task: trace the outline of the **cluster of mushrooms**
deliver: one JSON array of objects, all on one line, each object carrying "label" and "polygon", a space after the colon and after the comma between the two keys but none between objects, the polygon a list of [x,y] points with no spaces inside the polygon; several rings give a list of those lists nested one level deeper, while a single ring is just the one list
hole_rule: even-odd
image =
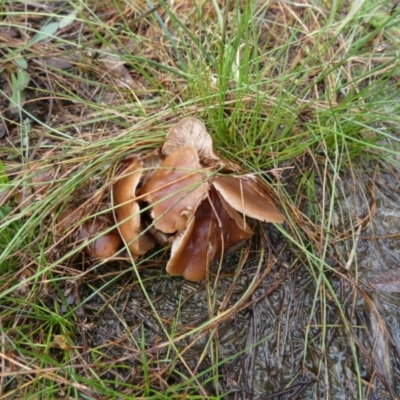
[{"label": "cluster of mushrooms", "polygon": [[[98,239],[91,241],[86,250],[93,257],[108,258],[117,252],[124,243],[133,257],[142,256],[154,247],[156,242],[171,245],[171,255],[166,267],[167,272],[173,275],[183,275],[187,280],[196,281],[204,279],[211,264],[233,246],[250,238],[253,233],[245,218],[249,217],[268,222],[282,223],[284,218],[275,206],[269,194],[269,187],[259,178],[251,174],[242,173],[238,166],[219,156],[214,150],[211,136],[207,132],[203,123],[194,118],[185,118],[171,128],[162,147],[146,156],[140,156],[130,159],[112,187],[112,199],[114,207],[114,224],[111,217],[106,216],[87,221],[76,231],[77,239],[85,240],[97,234]],[[103,229],[116,224],[118,228],[98,237],[99,228]]]}]

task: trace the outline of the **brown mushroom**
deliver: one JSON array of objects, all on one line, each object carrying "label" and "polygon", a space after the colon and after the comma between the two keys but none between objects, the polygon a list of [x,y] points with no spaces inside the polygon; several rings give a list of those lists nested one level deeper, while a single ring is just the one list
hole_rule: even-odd
[{"label": "brown mushroom", "polygon": [[[140,158],[133,158],[113,186],[112,192],[115,205],[115,214],[118,230],[112,230],[105,234],[100,233],[110,229],[111,222],[108,217],[99,215],[77,227],[74,237],[80,241],[91,241],[85,251],[93,257],[108,258],[116,253],[124,241],[133,255],[142,255],[154,247],[154,238],[162,243],[172,241],[171,256],[166,268],[168,273],[175,275],[183,275],[187,280],[196,281],[204,279],[211,264],[220,257],[230,248],[250,238],[253,233],[243,216],[255,218],[262,221],[279,223],[284,221],[284,217],[275,206],[270,194],[270,188],[259,178],[250,174],[243,174],[239,166],[219,156],[213,149],[213,142],[203,123],[193,118],[184,118],[170,129],[162,149],[158,149]],[[70,227],[77,224],[81,218],[80,212],[67,210],[60,218],[58,230],[62,235]],[[141,215],[141,202],[149,203],[154,224],[145,233]],[[42,195],[42,189],[32,180],[35,194]],[[48,177],[44,176],[40,183],[50,183]],[[217,169],[222,175],[211,176]]]},{"label": "brown mushroom", "polygon": [[117,180],[113,187],[113,198],[116,206],[115,211],[119,233],[127,245],[132,255],[142,255],[154,247],[154,240],[148,235],[142,232],[142,227],[140,208],[137,199],[136,190],[141,178],[143,171],[143,162],[138,159],[134,159],[123,173],[123,176]]},{"label": "brown mushroom", "polygon": [[188,146],[183,146],[171,152],[165,159],[143,187],[138,191],[138,195],[143,197],[144,200],[151,204],[152,208],[152,216],[155,221],[155,227],[165,233],[173,233],[181,230],[185,228],[187,223],[195,211],[200,202],[206,195],[208,191],[209,185],[205,180],[205,174],[201,172],[201,168],[197,151],[194,147]]},{"label": "brown mushroom", "polygon": [[241,176],[219,176],[213,179],[212,183],[225,201],[236,210],[249,217],[268,222],[281,223],[284,221],[284,217],[275,206],[272,199],[268,193],[268,187],[258,178],[252,175],[248,174]]},{"label": "brown mushroom", "polygon": [[[193,281],[198,281],[204,279],[210,265],[230,247],[242,241],[249,239],[253,233],[252,231],[238,213],[229,206],[225,204],[219,196],[214,188],[211,188],[209,196],[203,201],[196,211],[195,216],[189,222],[186,229],[179,234],[174,240],[171,249],[171,256],[167,266],[167,272],[174,275],[182,275],[187,279]],[[225,208],[229,207],[229,212]]]},{"label": "brown mushroom", "polygon": [[122,240],[117,230],[113,230],[104,234],[101,234],[102,231],[111,226],[111,221],[106,218],[97,218],[87,221],[82,225],[78,231],[77,238],[78,241],[88,240],[94,237],[98,237],[88,245],[85,250],[91,257],[103,259],[109,258],[115,255],[122,246]]},{"label": "brown mushroom", "polygon": [[[115,230],[102,234],[101,232],[106,230],[112,226],[111,220],[106,216],[99,216],[84,222],[73,234],[74,239],[81,242],[96,237],[85,249],[86,253],[95,258],[105,259],[114,256],[121,247],[122,245],[122,240],[118,232]],[[56,228],[56,237],[61,238],[67,233],[69,228],[78,223],[81,217],[81,211],[78,209],[67,208],[60,216]]]}]

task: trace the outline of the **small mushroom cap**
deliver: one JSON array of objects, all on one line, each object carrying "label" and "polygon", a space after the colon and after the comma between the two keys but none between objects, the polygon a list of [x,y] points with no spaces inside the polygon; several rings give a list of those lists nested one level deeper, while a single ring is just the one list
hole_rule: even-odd
[{"label": "small mushroom cap", "polygon": [[188,146],[184,146],[177,149],[167,156],[160,166],[154,173],[145,185],[139,190],[138,194],[144,198],[144,200],[151,204],[153,208],[152,212],[155,223],[155,227],[165,233],[173,233],[181,230],[185,228],[188,221],[195,211],[201,200],[206,196],[209,186],[207,182],[204,182],[205,177],[203,173],[199,172],[201,168],[197,151],[194,147]]},{"label": "small mushroom cap", "polygon": [[127,245],[130,251],[134,255],[142,255],[154,247],[154,240],[146,234],[142,233],[142,229],[140,209],[139,205],[137,201],[136,190],[142,175],[143,164],[141,160],[134,159],[123,173],[123,177],[119,178],[113,187],[113,196],[116,207],[115,210],[119,233]]},{"label": "small mushroom cap", "polygon": [[118,232],[113,231],[101,236],[92,243],[88,248],[89,253],[92,257],[104,259],[112,257],[118,252],[122,245],[122,241],[121,237]]},{"label": "small mushroom cap", "polygon": [[170,129],[166,137],[165,143],[162,148],[162,152],[166,157],[177,149],[184,146],[191,146],[197,149],[199,157],[202,162],[218,161],[220,158],[214,151],[212,138],[208,133],[204,124],[198,120],[193,118],[184,118],[172,127]]},{"label": "small mushroom cap", "polygon": [[214,179],[212,184],[217,190],[225,201],[236,210],[247,216],[263,221],[277,223],[282,223],[285,219],[274,204],[272,199],[268,193],[268,187],[257,177],[248,174],[241,176],[219,176]]},{"label": "small mushroom cap", "polygon": [[86,247],[85,250],[91,257],[103,259],[109,258],[115,255],[122,245],[122,240],[117,231],[111,231],[102,235],[101,236],[101,231],[111,226],[111,222],[107,219],[94,218],[92,221],[86,221],[78,231],[77,239],[81,241],[89,239],[97,236],[97,238]]},{"label": "small mushroom cap", "polygon": [[[111,258],[122,246],[122,240],[118,232],[114,230],[104,234],[100,233],[113,225],[109,217],[99,216],[87,221],[86,221],[73,232],[73,237],[80,242],[94,237],[98,237],[86,247],[85,250],[91,257],[104,259],[103,258]],[[68,208],[59,216],[55,231],[55,237],[60,238],[67,233],[68,229],[77,224],[81,218],[82,210],[78,209]]]}]

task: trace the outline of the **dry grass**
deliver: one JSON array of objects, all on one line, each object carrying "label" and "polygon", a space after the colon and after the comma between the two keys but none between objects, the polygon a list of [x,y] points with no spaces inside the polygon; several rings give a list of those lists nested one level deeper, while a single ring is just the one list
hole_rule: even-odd
[{"label": "dry grass", "polygon": [[[1,71],[0,170],[0,263],[2,270],[0,282],[0,398],[171,399],[395,398],[399,388],[398,296],[377,294],[368,285],[369,273],[389,269],[398,263],[395,240],[383,235],[396,233],[396,224],[380,226],[379,221],[387,221],[383,211],[397,213],[399,148],[399,103],[398,8],[369,1],[344,2],[336,9],[321,2],[244,2],[178,1],[157,3],[89,0],[80,2],[3,2],[0,12]],[[69,236],[57,237],[57,218],[69,204],[80,208],[85,216],[112,211],[109,190],[121,162],[133,154],[147,152],[161,145],[167,129],[184,116],[194,116],[205,122],[219,153],[269,181],[287,221],[283,227],[252,223],[257,234],[249,243],[214,265],[207,281],[194,284],[165,274],[168,249],[160,247],[140,261],[130,260],[123,252],[108,262],[92,261]],[[53,178],[44,194],[31,195],[32,177],[51,169]],[[23,203],[17,201],[21,192],[29,194]]]}]

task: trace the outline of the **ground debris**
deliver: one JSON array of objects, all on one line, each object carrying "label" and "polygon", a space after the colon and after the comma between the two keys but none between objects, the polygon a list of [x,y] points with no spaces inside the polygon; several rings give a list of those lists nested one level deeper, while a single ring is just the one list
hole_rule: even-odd
[{"label": "ground debris", "polygon": [[382,291],[392,293],[400,293],[400,268],[394,269],[381,272],[368,280],[368,283],[376,289]]}]

